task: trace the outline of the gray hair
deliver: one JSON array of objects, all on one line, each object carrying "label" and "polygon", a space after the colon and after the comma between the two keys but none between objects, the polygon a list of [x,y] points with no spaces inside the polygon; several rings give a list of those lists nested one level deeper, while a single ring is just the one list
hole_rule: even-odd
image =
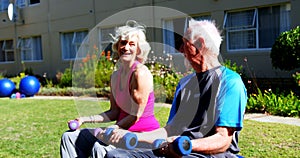
[{"label": "gray hair", "polygon": [[215,25],[214,21],[206,20],[197,21],[193,19],[192,18],[189,22],[189,26],[190,32],[187,34],[185,34],[185,38],[187,38],[193,41],[194,42],[199,36],[203,38],[205,42],[206,48],[216,55],[218,55],[220,50],[220,46],[222,41],[221,33],[220,32]]},{"label": "gray hair", "polygon": [[140,24],[133,20],[128,20],[125,26],[118,27],[115,31],[115,36],[111,35],[113,39],[112,50],[115,52],[117,52],[118,48],[118,43],[120,39],[125,39],[129,37],[136,36],[137,36],[138,40],[138,49],[140,50],[140,54],[137,54],[137,57],[136,57],[139,62],[144,63],[147,59],[147,57],[151,49],[150,45],[149,44],[146,40],[146,34],[145,36],[146,31],[146,27],[144,25]]}]

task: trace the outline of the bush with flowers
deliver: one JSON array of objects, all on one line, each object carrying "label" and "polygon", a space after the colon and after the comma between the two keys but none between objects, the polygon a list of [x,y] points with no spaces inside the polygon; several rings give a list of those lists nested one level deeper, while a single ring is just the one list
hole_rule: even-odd
[{"label": "bush with flowers", "polygon": [[[97,94],[97,96],[109,96],[110,90],[109,86],[110,76],[115,69],[116,61],[110,52],[102,52],[96,51],[82,58],[75,71],[70,68],[66,69],[61,78],[60,85],[65,88],[58,91],[51,88],[43,89],[38,93],[41,95],[74,95],[74,93],[81,95],[88,95]],[[257,93],[252,93],[248,95],[247,112],[253,112],[266,113],[275,115],[299,117],[300,115],[299,111],[300,107],[299,96],[292,92],[288,93],[272,92],[272,90],[266,91],[260,90],[257,86]],[[154,90],[156,98],[156,102],[162,102],[171,103],[178,83],[181,78],[186,75],[176,71],[172,64],[172,57],[168,55],[157,57],[152,52],[145,65],[149,68],[153,76],[154,84]],[[226,59],[223,65],[235,71],[244,77],[243,68]],[[70,84],[73,80],[73,86],[69,88]],[[75,78],[76,82],[74,82]]]}]

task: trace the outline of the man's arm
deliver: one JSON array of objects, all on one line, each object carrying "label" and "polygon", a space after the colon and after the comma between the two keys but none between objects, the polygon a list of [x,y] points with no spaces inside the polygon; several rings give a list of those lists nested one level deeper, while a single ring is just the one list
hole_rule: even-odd
[{"label": "man's arm", "polygon": [[233,134],[235,130],[235,128],[226,127],[222,127],[218,126],[217,128],[216,126],[216,132],[215,134],[208,137],[191,140],[193,145],[192,149],[194,152],[198,152],[206,154],[214,154],[224,152],[228,149],[232,141]]}]

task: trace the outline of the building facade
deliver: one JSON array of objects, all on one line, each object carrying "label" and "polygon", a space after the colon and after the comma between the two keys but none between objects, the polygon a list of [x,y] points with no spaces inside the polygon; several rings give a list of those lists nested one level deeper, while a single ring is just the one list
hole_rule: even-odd
[{"label": "building facade", "polygon": [[[115,27],[123,24],[127,19],[133,19],[144,23],[148,26],[147,33],[148,39],[151,43],[152,49],[157,54],[167,54],[173,56],[175,63],[183,63],[175,60],[183,60],[182,55],[178,52],[181,42],[181,36],[188,23],[188,18],[201,19],[213,19],[222,31],[223,41],[221,48],[221,55],[223,60],[228,59],[244,67],[248,75],[259,78],[289,78],[293,72],[287,72],[274,69],[271,63],[270,53],[272,45],[280,33],[288,30],[300,25],[300,0],[254,0],[250,1],[234,0],[204,0],[200,1],[188,0],[127,0],[129,1],[115,0],[108,1],[100,0],[0,0],[0,73],[4,75],[13,76],[27,68],[31,68],[35,74],[42,75],[46,73],[48,77],[54,77],[58,72],[62,72],[71,66],[78,57],[76,54],[85,38],[92,33],[96,40],[95,44],[101,49],[105,49],[110,42],[109,33],[113,33]],[[13,14],[16,18],[11,20],[8,15],[9,9],[9,2],[14,4]]]}]

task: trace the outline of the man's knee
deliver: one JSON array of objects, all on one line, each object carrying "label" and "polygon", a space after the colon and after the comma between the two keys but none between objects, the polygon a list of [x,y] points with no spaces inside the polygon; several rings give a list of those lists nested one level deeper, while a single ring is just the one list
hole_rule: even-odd
[{"label": "man's knee", "polygon": [[107,152],[106,157],[109,158],[131,158],[130,156],[125,150],[121,149],[113,149],[115,150],[111,150]]}]

